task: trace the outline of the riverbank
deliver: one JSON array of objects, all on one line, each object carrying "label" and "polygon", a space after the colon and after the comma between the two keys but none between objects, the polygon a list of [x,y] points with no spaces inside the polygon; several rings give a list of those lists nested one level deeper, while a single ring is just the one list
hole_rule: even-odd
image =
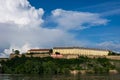
[{"label": "riverbank", "polygon": [[[91,74],[95,74],[95,71],[93,70],[70,70],[70,73],[74,75],[81,74],[82,75]],[[119,74],[118,70],[110,70],[109,69],[108,74]]]}]

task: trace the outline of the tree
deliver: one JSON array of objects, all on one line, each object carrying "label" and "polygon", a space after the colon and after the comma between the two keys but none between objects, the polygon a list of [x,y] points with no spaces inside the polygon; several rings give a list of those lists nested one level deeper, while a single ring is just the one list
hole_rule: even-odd
[{"label": "tree", "polygon": [[53,52],[53,50],[51,48],[49,51],[49,54],[52,54]]},{"label": "tree", "polygon": [[15,54],[18,54],[16,55],[20,54],[20,51],[19,50],[15,50]]},{"label": "tree", "polygon": [[112,51],[109,51],[108,55],[120,55],[120,54],[117,53]]},{"label": "tree", "polygon": [[57,67],[54,62],[50,61],[46,62],[44,62],[43,65],[43,70],[44,72],[42,73],[47,74],[55,74],[57,71]]}]

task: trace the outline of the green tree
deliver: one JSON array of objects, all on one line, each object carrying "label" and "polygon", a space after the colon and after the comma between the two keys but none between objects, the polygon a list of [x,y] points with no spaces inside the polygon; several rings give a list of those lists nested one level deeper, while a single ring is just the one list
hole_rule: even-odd
[{"label": "green tree", "polygon": [[52,54],[53,52],[53,50],[51,48],[49,51],[49,54]]},{"label": "green tree", "polygon": [[18,54],[16,55],[20,54],[20,51],[19,50],[15,50],[15,54]]},{"label": "green tree", "polygon": [[50,61],[46,62],[44,62],[43,65],[44,74],[55,74],[57,70],[57,68],[54,62]]}]

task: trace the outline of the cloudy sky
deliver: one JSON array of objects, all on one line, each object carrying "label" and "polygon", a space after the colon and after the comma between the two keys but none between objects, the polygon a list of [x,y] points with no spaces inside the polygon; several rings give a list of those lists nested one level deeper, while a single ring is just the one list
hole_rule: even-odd
[{"label": "cloudy sky", "polygon": [[59,0],[61,1],[55,0],[0,0],[0,57],[8,57],[12,50],[13,49],[17,49],[23,52],[31,48],[51,48],[57,46],[72,46],[89,47],[96,48],[109,49],[115,51],[120,52],[120,36],[119,38],[120,32],[120,0],[76,0],[78,1],[72,0]]}]

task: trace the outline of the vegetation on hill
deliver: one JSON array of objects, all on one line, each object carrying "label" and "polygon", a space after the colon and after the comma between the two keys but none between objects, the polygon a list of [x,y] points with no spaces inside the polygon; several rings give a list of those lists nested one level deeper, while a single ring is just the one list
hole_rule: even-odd
[{"label": "vegetation on hill", "polygon": [[115,69],[115,66],[112,64],[111,64],[110,60],[109,60],[105,58],[96,58],[92,59],[87,57],[81,56],[79,58],[75,59],[56,59],[49,57],[40,58],[36,57],[37,58],[33,57],[25,57],[23,54],[22,57],[17,57],[16,55],[16,57],[6,61],[2,61],[0,62],[2,66],[2,73],[9,74],[65,74],[70,73],[70,70],[91,70],[95,72],[93,73],[108,73],[110,69]]}]

